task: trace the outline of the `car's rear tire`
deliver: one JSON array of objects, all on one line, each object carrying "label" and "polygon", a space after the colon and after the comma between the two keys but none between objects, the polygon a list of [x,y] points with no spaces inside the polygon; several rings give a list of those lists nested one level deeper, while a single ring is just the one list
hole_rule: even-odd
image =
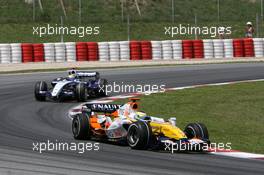
[{"label": "car's rear tire", "polygon": [[107,96],[106,91],[106,87],[108,83],[106,79],[101,79],[100,81],[100,85],[99,89],[100,87],[99,91],[99,95],[102,97],[103,97]]},{"label": "car's rear tire", "polygon": [[152,130],[150,125],[149,124],[149,123],[142,121],[138,121],[136,122],[131,124],[128,129],[127,138],[127,142],[129,146],[133,149],[137,149],[141,150],[146,149],[150,146],[152,135]]},{"label": "car's rear tire", "polygon": [[202,123],[191,123],[186,126],[184,131],[186,135],[189,139],[196,138],[205,140],[209,140],[209,135],[207,127]]},{"label": "car's rear tire", "polygon": [[73,118],[72,125],[72,132],[75,139],[80,140],[90,139],[91,135],[89,119],[89,116],[85,114],[78,114]]},{"label": "car's rear tire", "polygon": [[36,83],[35,86],[34,92],[35,98],[37,101],[45,101],[46,99],[46,94],[40,93],[41,91],[43,92],[47,92],[48,90],[48,86],[46,82],[44,81],[40,81]]},{"label": "car's rear tire", "polygon": [[87,99],[87,88],[86,88],[84,83],[79,83],[76,87],[76,98],[78,102],[85,102]]}]

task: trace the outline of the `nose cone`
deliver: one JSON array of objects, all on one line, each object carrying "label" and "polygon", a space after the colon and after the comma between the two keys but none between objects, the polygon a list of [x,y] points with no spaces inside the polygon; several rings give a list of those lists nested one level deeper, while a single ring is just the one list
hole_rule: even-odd
[{"label": "nose cone", "polygon": [[153,133],[157,133],[158,135],[160,134],[171,139],[179,140],[181,139],[185,139],[187,138],[183,131],[179,128],[169,123],[157,123],[151,122],[151,128],[152,126]]}]

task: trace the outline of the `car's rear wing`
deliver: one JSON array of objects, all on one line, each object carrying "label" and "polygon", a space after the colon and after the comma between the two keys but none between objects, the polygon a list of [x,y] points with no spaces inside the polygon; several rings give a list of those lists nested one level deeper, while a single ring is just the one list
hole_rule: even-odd
[{"label": "car's rear wing", "polygon": [[92,104],[88,103],[84,105],[87,111],[88,109],[91,112],[99,112],[110,113],[114,112],[122,106],[124,105],[116,104],[102,104],[96,103]]},{"label": "car's rear wing", "polygon": [[99,77],[100,76],[99,72],[82,72],[84,71],[81,72],[77,71],[76,74],[78,77],[97,77],[95,76]]},{"label": "car's rear wing", "polygon": [[68,73],[71,74],[76,74],[76,76],[81,77],[98,77],[98,79],[100,75],[99,72],[95,72],[85,71],[80,71],[72,70],[68,70]]}]

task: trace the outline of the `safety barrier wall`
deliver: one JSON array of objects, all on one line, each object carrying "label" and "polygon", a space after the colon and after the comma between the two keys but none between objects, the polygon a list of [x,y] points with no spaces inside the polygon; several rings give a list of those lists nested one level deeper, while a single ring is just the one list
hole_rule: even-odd
[{"label": "safety barrier wall", "polygon": [[193,43],[193,54],[194,58],[204,58],[204,50],[203,41],[201,40],[194,40]]},{"label": "safety barrier wall", "polygon": [[35,44],[31,45],[33,46],[33,52],[34,58],[34,62],[44,62],[44,45],[42,44]]},{"label": "safety barrier wall", "polygon": [[162,58],[165,60],[169,60],[173,59],[173,53],[172,42],[168,40],[160,42],[162,43]]},{"label": "safety barrier wall", "polygon": [[76,60],[79,61],[88,61],[88,50],[87,46],[85,42],[77,42],[76,45]]},{"label": "safety barrier wall", "polygon": [[219,59],[224,58],[224,52],[225,54],[224,47],[224,41],[219,39],[215,39],[213,40],[214,54],[214,58],[215,58]]},{"label": "safety barrier wall", "polygon": [[182,48],[182,41],[180,40],[174,40],[172,41],[173,55],[173,59],[177,60],[182,59],[182,53],[183,55]]},{"label": "safety barrier wall", "polygon": [[66,52],[66,59],[68,62],[72,62],[76,61],[76,43],[74,42],[67,42],[66,44],[65,42]]},{"label": "safety barrier wall", "polygon": [[224,48],[225,58],[233,58],[234,56],[233,41],[232,39],[225,39],[224,42]]},{"label": "safety barrier wall", "polygon": [[255,57],[259,58],[264,56],[264,51],[263,53],[264,47],[264,43],[262,38],[255,38],[253,39],[254,45]]},{"label": "safety barrier wall", "polygon": [[88,56],[88,61],[97,61],[99,60],[98,55],[98,43],[94,42],[87,42],[87,46],[88,50],[87,48]]},{"label": "safety barrier wall", "polygon": [[7,44],[1,44],[0,47],[0,53],[1,59],[1,63],[10,63],[11,61],[11,56],[12,58],[11,53],[11,45]]},{"label": "safety barrier wall", "polygon": [[21,63],[22,61],[22,51],[21,44],[19,43],[12,43],[14,44],[10,44],[11,48],[11,50],[12,60],[9,60],[10,63],[12,61],[14,63]]},{"label": "safety barrier wall", "polygon": [[234,53],[234,57],[243,57],[244,55],[244,51],[243,40],[241,39],[234,39],[233,42]]},{"label": "safety barrier wall", "polygon": [[162,57],[162,45],[161,41],[151,41],[152,49],[152,59],[155,60],[160,60]]},{"label": "safety barrier wall", "polygon": [[182,43],[183,56],[181,57],[184,59],[189,59],[194,58],[193,55],[193,41],[191,40],[183,40]]},{"label": "safety barrier wall", "polygon": [[152,49],[151,42],[149,41],[141,41],[141,54],[142,60],[152,60]]},{"label": "safety barrier wall", "polygon": [[141,60],[142,56],[141,58],[141,45],[140,41],[131,41],[130,44],[130,59],[133,60]]},{"label": "safety barrier wall", "polygon": [[154,41],[124,41],[102,42],[77,42],[55,43],[38,43],[34,44],[30,43],[22,43],[0,44],[0,63],[11,63],[44,62],[59,62],[90,61],[117,61],[140,60],[170,60],[193,59],[219,59],[245,57],[254,57],[259,58],[264,57],[264,38],[243,38],[241,39],[216,39],[194,40],[176,40]]},{"label": "safety barrier wall", "polygon": [[65,43],[55,43],[55,58],[56,62],[65,62],[66,60],[66,48]]},{"label": "safety barrier wall", "polygon": [[121,41],[120,43],[119,41],[120,49],[120,60],[125,61],[131,60],[130,59],[130,46],[129,41]]},{"label": "safety barrier wall", "polygon": [[44,43],[44,48],[45,62],[55,62],[55,44],[53,43]]},{"label": "safety barrier wall", "polygon": [[213,40],[209,39],[207,40],[203,40],[204,50],[204,57],[205,59],[209,59],[214,58],[214,49]]},{"label": "safety barrier wall", "polygon": [[98,44],[99,56],[99,60],[102,61],[108,61],[110,60],[109,49],[109,43],[107,42],[99,42]]},{"label": "safety barrier wall", "polygon": [[109,53],[110,61],[118,61],[120,57],[120,43],[118,42],[109,42]]}]

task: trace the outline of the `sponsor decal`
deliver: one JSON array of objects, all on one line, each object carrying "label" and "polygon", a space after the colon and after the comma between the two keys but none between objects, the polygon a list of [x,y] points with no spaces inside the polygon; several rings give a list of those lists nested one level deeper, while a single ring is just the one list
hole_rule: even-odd
[{"label": "sponsor decal", "polygon": [[92,104],[91,107],[92,111],[93,110],[108,111],[115,110],[119,109],[121,106],[122,105],[110,104]]}]

